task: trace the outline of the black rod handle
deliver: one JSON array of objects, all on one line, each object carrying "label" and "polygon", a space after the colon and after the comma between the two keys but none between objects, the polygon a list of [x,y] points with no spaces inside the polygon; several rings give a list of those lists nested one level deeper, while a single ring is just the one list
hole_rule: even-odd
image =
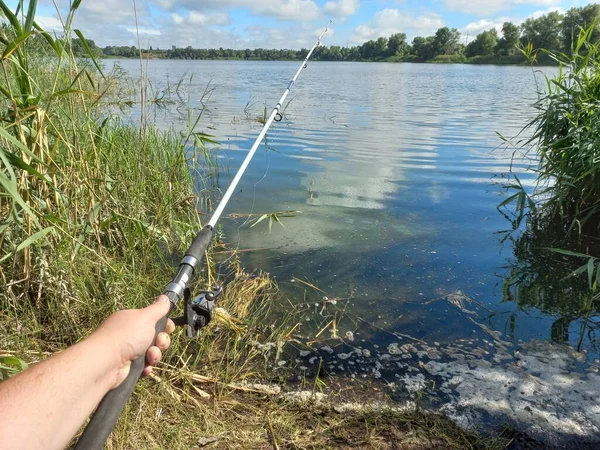
[{"label": "black rod handle", "polygon": [[[75,448],[77,450],[101,450],[107,440],[133,391],[137,382],[141,376],[145,366],[145,359],[146,355],[144,354],[131,363],[129,374],[123,382],[116,388],[107,393],[103,398],[79,440]],[[160,332],[164,331],[168,315],[158,321],[156,325],[156,337]]]},{"label": "black rod handle", "polygon": [[[137,382],[141,376],[145,365],[145,354],[131,363],[130,371],[125,380],[116,388],[107,393],[100,403],[74,449],[76,450],[101,450],[113,429],[135,387]],[[164,331],[167,319],[170,313],[185,294],[189,282],[194,274],[196,265],[201,261],[212,240],[214,229],[210,226],[205,226],[197,235],[186,253],[177,273],[164,294],[169,298],[171,304],[169,313],[163,318],[157,322],[155,340],[160,332]]]},{"label": "black rod handle", "polygon": [[185,256],[190,256],[196,258],[199,262],[211,243],[214,232],[212,226],[205,226],[197,235],[187,251]]}]

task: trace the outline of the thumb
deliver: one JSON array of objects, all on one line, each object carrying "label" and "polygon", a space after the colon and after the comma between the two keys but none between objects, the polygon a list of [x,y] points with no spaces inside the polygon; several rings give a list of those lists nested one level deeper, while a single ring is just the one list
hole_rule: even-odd
[{"label": "thumb", "polygon": [[153,304],[143,309],[144,312],[151,321],[157,322],[164,317],[169,313],[171,308],[171,304],[169,300],[165,295],[160,295]]}]

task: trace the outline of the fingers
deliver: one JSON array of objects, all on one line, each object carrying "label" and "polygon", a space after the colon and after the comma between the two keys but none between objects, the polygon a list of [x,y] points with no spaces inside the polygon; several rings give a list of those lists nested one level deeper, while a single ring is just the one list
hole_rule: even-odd
[{"label": "fingers", "polygon": [[168,334],[172,334],[175,329],[175,325],[174,322],[170,319],[168,319],[164,332]]},{"label": "fingers", "polygon": [[149,348],[146,353],[146,365],[141,376],[145,377],[149,376],[152,372],[152,366],[156,365],[161,360],[162,356],[162,350],[166,350],[170,344],[170,336],[166,333],[160,333],[157,337],[156,341],[156,345]]},{"label": "fingers", "polygon": [[161,349],[156,346],[151,346],[146,353],[146,361],[148,365],[152,366],[157,364],[160,360],[162,356],[162,354]]},{"label": "fingers", "polygon": [[171,308],[171,304],[169,300],[165,295],[160,295],[153,304],[143,309],[150,316],[151,320],[158,322],[162,318],[168,314]]},{"label": "fingers", "polygon": [[159,348],[161,351],[165,351],[170,345],[170,336],[165,332],[163,332],[158,335],[155,342],[155,346]]}]

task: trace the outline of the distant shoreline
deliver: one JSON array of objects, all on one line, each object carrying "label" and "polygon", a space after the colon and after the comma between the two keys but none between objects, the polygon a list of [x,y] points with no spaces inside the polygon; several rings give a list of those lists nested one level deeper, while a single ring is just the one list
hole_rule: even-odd
[{"label": "distant shoreline", "polygon": [[[486,57],[475,57],[470,59],[462,61],[447,59],[436,59],[425,61],[413,60],[368,59],[349,61],[312,61],[315,62],[340,63],[356,62],[361,63],[386,63],[397,64],[401,63],[410,64],[434,64],[446,65],[450,64],[473,65],[517,66],[528,67],[532,65],[524,59],[511,61],[485,58]],[[143,59],[148,60],[183,61],[236,61],[259,62],[298,62],[302,60],[298,59],[257,59],[235,58],[169,58],[150,55],[144,55]],[[99,60],[139,60],[139,56],[134,57],[118,56],[101,56]],[[553,67],[558,65],[547,62],[541,63],[537,62],[534,67]]]}]

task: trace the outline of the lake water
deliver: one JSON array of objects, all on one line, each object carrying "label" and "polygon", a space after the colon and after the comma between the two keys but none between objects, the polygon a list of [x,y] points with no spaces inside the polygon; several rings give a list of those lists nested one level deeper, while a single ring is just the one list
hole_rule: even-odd
[{"label": "lake water", "polygon": [[[535,339],[568,342],[596,355],[594,316],[585,322],[579,317],[561,318],[560,309],[504,301],[503,288],[515,258],[512,241],[501,241],[510,224],[495,208],[505,197],[501,185],[511,165],[526,185],[532,186],[533,176],[525,171],[527,164],[505,149],[497,133],[508,137],[515,136],[532,115],[531,104],[536,100],[536,82],[532,70],[524,67],[365,63],[310,63],[295,85],[282,122],[276,123],[268,134],[268,145],[262,145],[225,213],[238,215],[296,211],[295,217],[284,217],[269,230],[268,219],[251,228],[245,217],[223,221],[225,235],[235,248],[258,250],[241,253],[244,267],[268,272],[276,279],[284,297],[307,313],[306,322],[298,330],[311,337],[333,317],[340,335],[350,332],[377,347],[388,345],[395,332],[442,345],[499,331],[514,345]],[[256,118],[262,116],[265,103],[270,113],[298,66],[296,62],[191,61],[149,61],[149,78],[157,92],[184,79],[182,92],[192,108],[200,108],[200,97],[209,83],[213,94],[204,100],[208,109],[197,127],[221,143],[217,150],[220,164],[217,186],[224,190],[262,127]],[[153,119],[161,126],[187,127],[182,112],[167,108],[154,113]],[[323,296],[336,300],[336,314],[315,314],[315,303],[321,304]],[[119,61],[134,76],[139,76],[139,62]],[[324,292],[315,291],[301,281],[315,285]]]}]

